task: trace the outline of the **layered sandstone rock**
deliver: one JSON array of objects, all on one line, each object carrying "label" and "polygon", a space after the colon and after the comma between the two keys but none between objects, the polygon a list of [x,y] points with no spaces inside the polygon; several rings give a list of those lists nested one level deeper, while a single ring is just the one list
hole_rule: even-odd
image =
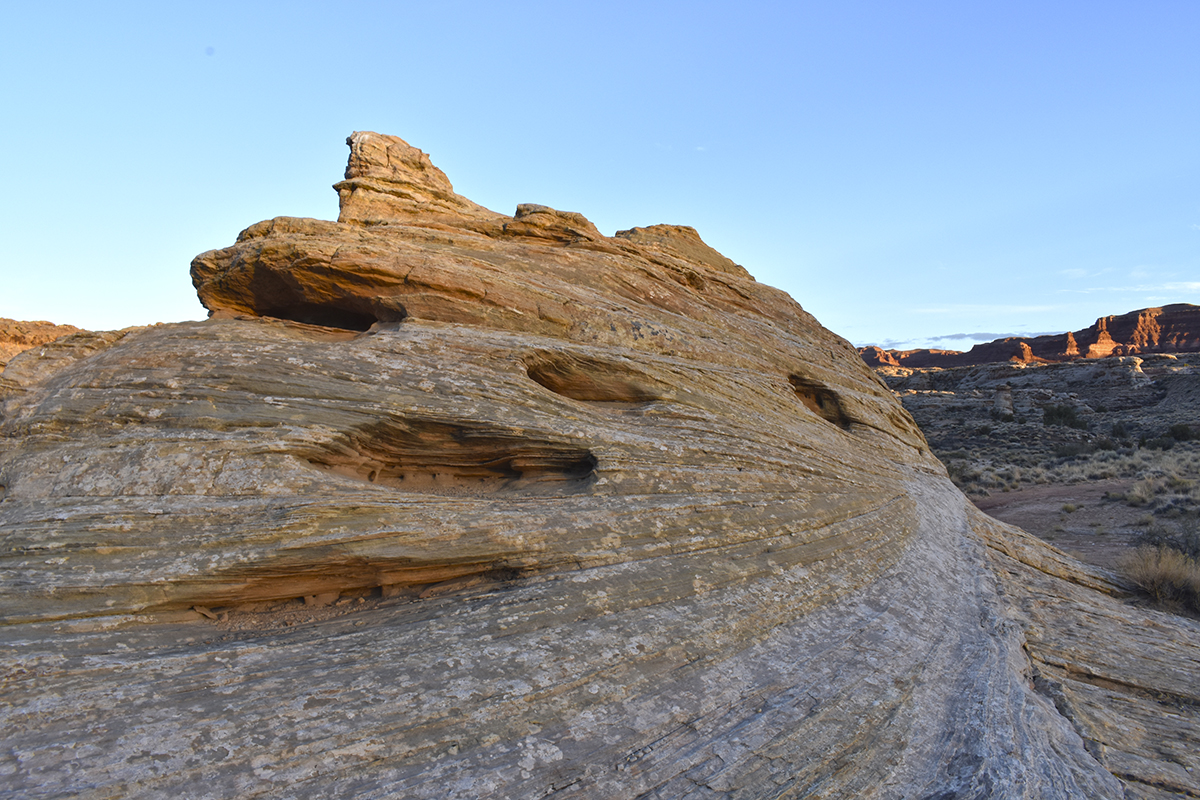
[{"label": "layered sandstone rock", "polygon": [[19,321],[0,317],[0,369],[2,369],[13,356],[30,348],[49,343],[64,336],[82,332],[81,329],[68,325],[58,325],[44,321]]},{"label": "layered sandstone rock", "polygon": [[3,374],[0,465],[4,785],[24,797],[626,797],[1153,797],[1200,789],[1196,776],[1198,625],[1127,605],[1115,581],[975,512],[947,480],[909,416],[846,342],[823,329],[793,301],[706,246],[692,228],[658,225],[604,237],[581,215],[528,204],[507,218],[459,198],[425,155],[395,137],[355,133],[339,223],[280,218],[249,227],[233,246],[197,256],[191,274],[212,319],[80,339],[59,353],[19,355]]},{"label": "layered sandstone rock", "polygon": [[[978,344],[966,352],[947,350],[882,350],[899,366],[914,368],[975,366],[1009,361],[1040,363],[1143,354],[1200,352],[1200,306],[1189,304],[1172,304],[1161,307],[1143,309],[1116,316],[1102,317],[1093,325],[1080,331],[1026,338],[1011,337]],[[880,358],[876,347],[860,348],[860,352],[870,366],[889,365]]]}]

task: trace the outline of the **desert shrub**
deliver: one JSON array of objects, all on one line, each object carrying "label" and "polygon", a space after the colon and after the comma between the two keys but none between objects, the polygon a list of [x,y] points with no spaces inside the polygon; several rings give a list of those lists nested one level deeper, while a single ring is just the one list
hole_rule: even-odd
[{"label": "desert shrub", "polygon": [[1069,405],[1046,405],[1043,410],[1043,424],[1063,426],[1083,430],[1088,428],[1087,422],[1080,418],[1076,409]]},{"label": "desert shrub", "polygon": [[1193,481],[1183,478],[1175,474],[1168,474],[1165,479],[1165,486],[1169,489],[1176,491],[1184,491],[1192,488],[1194,484]]},{"label": "desert shrub", "polygon": [[1152,502],[1158,492],[1158,486],[1156,480],[1149,478],[1145,478],[1136,482],[1125,495],[1125,501],[1130,505],[1136,507],[1144,506]]},{"label": "desert shrub", "polygon": [[1176,550],[1164,547],[1140,546],[1124,557],[1119,564],[1123,573],[1134,583],[1146,592],[1159,604],[1181,603],[1200,610],[1200,564],[1194,559]]},{"label": "desert shrub", "polygon": [[1062,511],[1069,514],[1074,512],[1079,509],[1077,505],[1068,503],[1062,506]]},{"label": "desert shrub", "polygon": [[1111,436],[1115,439],[1126,439],[1130,438],[1130,434],[1124,422],[1118,422],[1114,423],[1111,429]]},{"label": "desert shrub", "polygon": [[1188,441],[1197,438],[1191,427],[1186,424],[1177,424],[1170,426],[1168,433],[1169,437],[1177,441]]},{"label": "desert shrub", "polygon": [[1138,540],[1141,545],[1174,550],[1194,559],[1200,559],[1200,519],[1194,514],[1177,516],[1176,526],[1172,527],[1157,521],[1152,522],[1139,536]]},{"label": "desert shrub", "polygon": [[1087,476],[1089,480],[1101,480],[1115,478],[1119,474],[1116,468],[1111,466],[1105,466],[1088,469]]},{"label": "desert shrub", "polygon": [[1052,455],[1057,458],[1073,458],[1090,454],[1095,452],[1095,447],[1089,443],[1081,442],[1069,442],[1057,444],[1052,448]]}]

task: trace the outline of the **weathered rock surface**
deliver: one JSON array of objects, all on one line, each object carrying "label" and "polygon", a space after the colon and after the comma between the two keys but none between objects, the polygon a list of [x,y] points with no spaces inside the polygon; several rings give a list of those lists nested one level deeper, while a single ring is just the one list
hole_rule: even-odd
[{"label": "weathered rock surface", "polygon": [[[1120,315],[1101,317],[1091,326],[1080,331],[1034,337],[1008,337],[978,344],[966,352],[932,349],[902,350],[882,350],[876,347],[860,348],[860,353],[870,366],[890,365],[914,368],[975,366],[1010,361],[1025,363],[1056,362],[1142,354],[1199,352],[1200,348],[1200,306],[1182,303],[1137,310]],[[884,353],[892,360],[882,360],[880,352]]]},{"label": "weathered rock surface", "polygon": [[197,256],[191,274],[212,319],[77,339],[60,351],[19,355],[3,373],[0,437],[2,672],[0,781],[12,797],[711,797],[1116,798],[1198,793],[1200,625],[1126,605],[1115,580],[975,511],[948,480],[907,413],[846,342],[823,329],[785,294],[760,284],[685,227],[651,226],[604,237],[582,215],[526,204],[509,218],[460,199],[424,154],[393,137],[355,133],[339,223],[280,218],[249,227],[234,246]]},{"label": "weathered rock surface", "polygon": [[20,321],[0,317],[0,368],[1,370],[15,354],[39,345],[47,344],[61,337],[76,333],[82,333],[81,329],[68,325],[58,325],[44,321]]}]

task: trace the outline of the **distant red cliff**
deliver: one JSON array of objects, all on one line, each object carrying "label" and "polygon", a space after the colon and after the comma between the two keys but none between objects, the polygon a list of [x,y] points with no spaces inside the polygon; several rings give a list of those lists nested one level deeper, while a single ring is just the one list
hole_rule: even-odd
[{"label": "distant red cliff", "polygon": [[1092,326],[1075,332],[1033,337],[1009,337],[978,344],[966,352],[933,349],[887,350],[872,346],[858,349],[869,366],[902,366],[916,368],[969,366],[1015,360],[1026,363],[1068,361],[1085,358],[1152,353],[1200,352],[1200,306],[1181,303],[1137,310],[1121,315],[1101,317]]}]

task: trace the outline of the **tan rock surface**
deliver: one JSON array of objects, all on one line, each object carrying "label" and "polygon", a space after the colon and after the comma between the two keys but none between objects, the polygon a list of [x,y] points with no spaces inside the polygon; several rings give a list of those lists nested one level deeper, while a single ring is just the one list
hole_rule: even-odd
[{"label": "tan rock surface", "polygon": [[946,478],[909,416],[848,343],[823,329],[784,293],[759,284],[683,226],[652,226],[605,238],[581,215],[526,204],[509,218],[460,199],[424,154],[393,137],[355,133],[339,223],[280,218],[249,227],[234,246],[196,257],[192,278],[214,318],[74,341],[63,353],[19,357],[4,373],[0,461],[3,786],[21,797],[673,797],[1159,797],[1164,790],[1198,791],[1196,625],[1127,607],[1112,579],[974,511]]},{"label": "tan rock surface", "polygon": [[21,321],[0,317],[0,371],[17,354],[35,346],[47,344],[61,337],[76,333],[82,333],[81,329],[68,325],[58,325],[44,321]]}]

